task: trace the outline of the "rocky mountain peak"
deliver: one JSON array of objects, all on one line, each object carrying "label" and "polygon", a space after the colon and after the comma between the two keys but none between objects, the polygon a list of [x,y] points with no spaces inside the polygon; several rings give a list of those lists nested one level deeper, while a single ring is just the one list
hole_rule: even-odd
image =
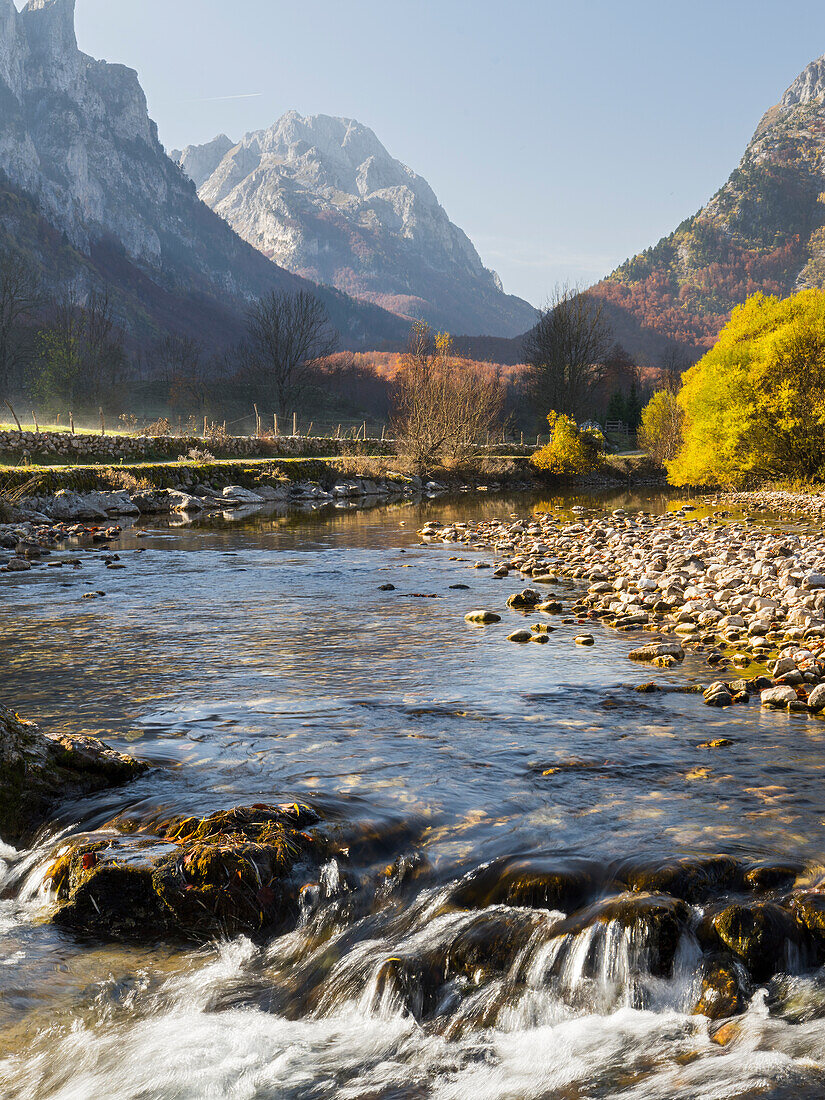
[{"label": "rocky mountain peak", "polygon": [[63,57],[77,50],[77,43],[75,31],[75,0],[29,0],[21,13],[23,24],[31,48],[44,50],[51,54]]},{"label": "rocky mountain peak", "polygon": [[781,102],[782,107],[791,108],[807,104],[820,99],[825,95],[825,55],[810,64],[793,83],[785,94]]},{"label": "rocky mountain peak", "polygon": [[420,317],[458,334],[517,336],[534,324],[535,310],[523,300],[504,294],[497,275],[486,268],[468,236],[452,222],[427,181],[389,153],[372,129],[353,119],[319,115],[305,117],[291,109],[267,129],[252,132],[227,149],[221,157],[222,139],[183,151],[179,161],[198,187],[201,198],[262,253],[288,270],[383,306],[405,318]]},{"label": "rocky mountain peak", "polygon": [[171,150],[169,155],[172,160],[180,164],[184,171],[194,182],[198,189],[210,177],[226,155],[237,144],[224,134],[220,134],[210,142],[200,146],[189,145],[185,150]]}]

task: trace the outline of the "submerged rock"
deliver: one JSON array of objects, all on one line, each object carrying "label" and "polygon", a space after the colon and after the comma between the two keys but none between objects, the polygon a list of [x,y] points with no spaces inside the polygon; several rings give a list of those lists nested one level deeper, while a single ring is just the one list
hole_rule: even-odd
[{"label": "submerged rock", "polygon": [[21,719],[0,703],[0,839],[12,844],[19,844],[27,839],[43,824],[50,809],[62,799],[89,793],[128,782],[144,772],[148,765],[117,752],[98,740],[80,735],[43,735],[33,723]]}]

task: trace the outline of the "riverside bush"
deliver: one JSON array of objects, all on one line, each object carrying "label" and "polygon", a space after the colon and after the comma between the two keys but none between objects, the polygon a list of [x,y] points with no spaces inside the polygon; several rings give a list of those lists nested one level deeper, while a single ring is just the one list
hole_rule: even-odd
[{"label": "riverside bush", "polygon": [[685,417],[683,446],[668,467],[671,482],[677,485],[744,485],[769,478],[821,478],[825,467],[825,291],[812,289],[783,300],[758,294],[736,309],[713,349],[685,374],[678,401]]},{"label": "riverside bush", "polygon": [[552,413],[547,417],[551,432],[551,441],[533,455],[531,461],[536,468],[552,475],[569,477],[586,475],[596,469],[600,463],[600,454],[598,441],[593,433],[581,430],[573,419],[569,416]]}]

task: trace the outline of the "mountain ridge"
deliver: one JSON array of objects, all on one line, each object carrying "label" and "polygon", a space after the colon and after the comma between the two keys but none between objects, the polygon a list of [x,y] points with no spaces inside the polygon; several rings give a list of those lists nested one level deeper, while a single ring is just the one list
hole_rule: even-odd
[{"label": "mountain ridge", "polygon": [[644,327],[674,342],[699,351],[711,346],[735,306],[757,291],[783,296],[808,286],[825,286],[825,55],[810,63],[787,89],[778,103],[763,114],[737,168],[704,207],[652,247],[628,260],[594,288],[596,294]]},{"label": "mountain ridge", "polygon": [[249,132],[227,151],[225,134],[206,144],[170,152],[196,184],[201,197],[245,239],[278,264],[302,276],[388,308],[406,318],[423,317],[436,327],[459,333],[480,332],[496,336],[515,336],[526,330],[536,317],[532,305],[504,292],[498,275],[485,267],[468,236],[450,220],[427,181],[389,153],[372,130],[353,119],[321,115],[305,117],[291,109],[269,128]]}]

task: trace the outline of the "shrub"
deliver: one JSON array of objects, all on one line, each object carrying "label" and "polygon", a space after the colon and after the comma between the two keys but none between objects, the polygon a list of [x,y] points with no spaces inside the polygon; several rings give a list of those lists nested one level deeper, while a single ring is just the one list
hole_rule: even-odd
[{"label": "shrub", "polygon": [[580,476],[588,474],[598,467],[600,463],[599,444],[596,436],[588,431],[582,431],[571,417],[551,413],[547,418],[552,432],[550,442],[533,455],[531,459],[532,464],[541,470],[556,476]]},{"label": "shrub", "polygon": [[683,444],[683,435],[684,413],[678,402],[676,395],[667,390],[656,393],[641,413],[641,424],[638,431],[638,441],[641,448],[645,450],[658,465],[664,466],[675,458]]},{"label": "shrub", "polygon": [[784,300],[758,294],[736,309],[713,349],[685,374],[678,400],[685,417],[683,446],[668,467],[672,483],[679,485],[741,485],[767,478],[811,478],[821,474],[825,463],[825,290],[808,290]]}]

